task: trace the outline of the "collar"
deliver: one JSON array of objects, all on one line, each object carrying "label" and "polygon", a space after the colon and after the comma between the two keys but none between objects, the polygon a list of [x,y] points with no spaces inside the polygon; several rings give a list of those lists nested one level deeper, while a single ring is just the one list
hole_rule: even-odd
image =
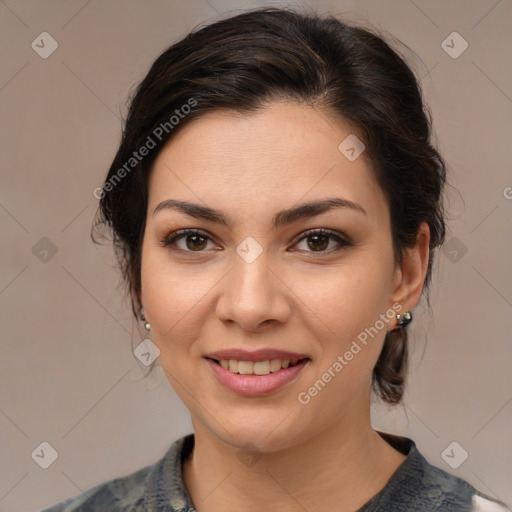
[{"label": "collar", "polygon": [[[406,457],[390,478],[385,487],[356,512],[372,512],[380,510],[419,510],[426,512],[439,510],[441,504],[443,511],[469,510],[469,508],[457,508],[471,503],[471,495],[474,489],[466,482],[431,465],[421,454],[412,440],[408,438],[377,431],[382,438]],[[191,433],[175,441],[164,456],[152,468],[147,477],[147,485],[143,505],[146,512],[195,512],[194,508],[183,479],[183,463],[193,451],[195,434]],[[453,508],[447,506],[453,502]]]}]

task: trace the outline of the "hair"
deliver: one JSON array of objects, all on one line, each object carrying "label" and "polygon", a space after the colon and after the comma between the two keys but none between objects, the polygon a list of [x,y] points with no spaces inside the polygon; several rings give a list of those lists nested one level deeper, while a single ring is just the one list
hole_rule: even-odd
[{"label": "hair", "polygon": [[[183,127],[206,112],[228,109],[247,114],[258,110],[273,101],[288,100],[320,108],[349,125],[365,145],[365,154],[389,205],[392,239],[395,261],[401,264],[404,250],[415,245],[420,223],[426,222],[430,229],[429,260],[423,293],[429,288],[435,249],[444,242],[445,228],[442,195],[446,175],[445,162],[432,143],[432,119],[415,75],[402,58],[382,37],[360,26],[350,25],[334,17],[274,8],[264,8],[245,12],[194,30],[163,52],[154,62],[132,97],[119,146],[100,194],[99,206],[92,233],[100,226],[109,228],[118,264],[130,298],[133,313],[138,320],[141,310],[141,253],[148,203],[148,177],[155,159],[167,142]],[[404,394],[408,360],[407,327],[387,332],[382,350],[372,373],[372,388],[379,398],[390,404],[400,403]],[[135,158],[134,152],[146,146],[145,157]]]}]

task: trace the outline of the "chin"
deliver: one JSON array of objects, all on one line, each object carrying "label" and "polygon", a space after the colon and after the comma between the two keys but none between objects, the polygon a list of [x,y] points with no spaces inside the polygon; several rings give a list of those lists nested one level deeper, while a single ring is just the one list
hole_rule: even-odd
[{"label": "chin", "polygon": [[232,436],[223,435],[222,438],[226,443],[240,451],[253,451],[261,453],[274,453],[291,447],[295,444],[293,440],[289,435],[269,433],[261,430],[257,431],[250,428],[244,428],[232,433]]},{"label": "chin", "polygon": [[[273,413],[266,415],[260,411],[255,411],[255,414],[236,419],[232,417],[228,420],[218,419],[218,423],[210,424],[215,435],[227,444],[240,450],[253,449],[262,453],[272,453],[291,448],[301,442],[307,435],[306,431],[299,426],[293,419],[294,414],[280,412],[280,414]],[[226,428],[219,428],[219,424],[224,426]]]}]

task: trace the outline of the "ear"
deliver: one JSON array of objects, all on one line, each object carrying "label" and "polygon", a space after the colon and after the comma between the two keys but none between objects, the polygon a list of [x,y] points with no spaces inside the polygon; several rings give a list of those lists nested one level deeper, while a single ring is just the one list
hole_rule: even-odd
[{"label": "ear", "polygon": [[138,305],[140,306],[139,310],[141,315],[144,315],[145,317],[145,309],[144,302],[143,298],[142,291],[139,291],[137,298]]},{"label": "ear", "polygon": [[144,304],[141,299],[140,304],[140,308],[139,319],[147,318],[145,310]]},{"label": "ear", "polygon": [[419,226],[415,246],[411,248],[408,248],[403,251],[403,260],[401,265],[396,267],[394,280],[392,297],[393,303],[399,303],[403,307],[402,311],[405,312],[412,310],[419,301],[421,296],[428,266],[429,256],[430,228],[426,222],[422,222]]}]

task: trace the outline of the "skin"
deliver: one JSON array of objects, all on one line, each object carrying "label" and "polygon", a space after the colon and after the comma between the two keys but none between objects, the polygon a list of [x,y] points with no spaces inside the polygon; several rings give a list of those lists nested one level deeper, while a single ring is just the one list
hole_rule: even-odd
[{"label": "skin", "polygon": [[[314,511],[335,510],[353,512],[381,490],[405,457],[377,435],[370,422],[370,378],[387,331],[397,327],[394,318],[306,405],[299,403],[298,394],[309,389],[361,333],[396,303],[409,312],[420,299],[428,263],[429,228],[424,222],[419,228],[416,247],[405,252],[402,266],[394,262],[388,204],[374,177],[365,153],[351,163],[337,148],[351,132],[350,126],[314,107],[287,102],[274,102],[249,115],[222,110],[205,114],[183,127],[159,154],[150,175],[148,213],[142,251],[141,275],[143,312],[151,325],[152,339],[161,351],[159,362],[167,378],[190,412],[195,434],[195,450],[183,466],[185,484],[198,512],[253,510]],[[230,348],[260,349],[270,347],[307,354],[311,360],[294,381],[271,395],[245,398],[226,389],[218,381],[202,356],[210,352]],[[361,204],[367,215],[348,208],[339,208],[274,229],[271,220],[277,212],[308,201],[335,197]],[[156,205],[168,199],[184,200],[222,210],[233,222],[227,227],[166,208],[153,215]],[[341,246],[332,238],[322,238],[323,248],[318,252],[311,238],[300,238],[305,230],[314,228],[330,229],[348,237],[353,245]],[[192,227],[210,234],[197,251],[189,236],[165,248],[161,242],[173,231]],[[249,235],[263,247],[263,253],[250,264],[236,253],[237,246]],[[259,460],[250,466],[243,463],[238,455],[250,443]]]}]

